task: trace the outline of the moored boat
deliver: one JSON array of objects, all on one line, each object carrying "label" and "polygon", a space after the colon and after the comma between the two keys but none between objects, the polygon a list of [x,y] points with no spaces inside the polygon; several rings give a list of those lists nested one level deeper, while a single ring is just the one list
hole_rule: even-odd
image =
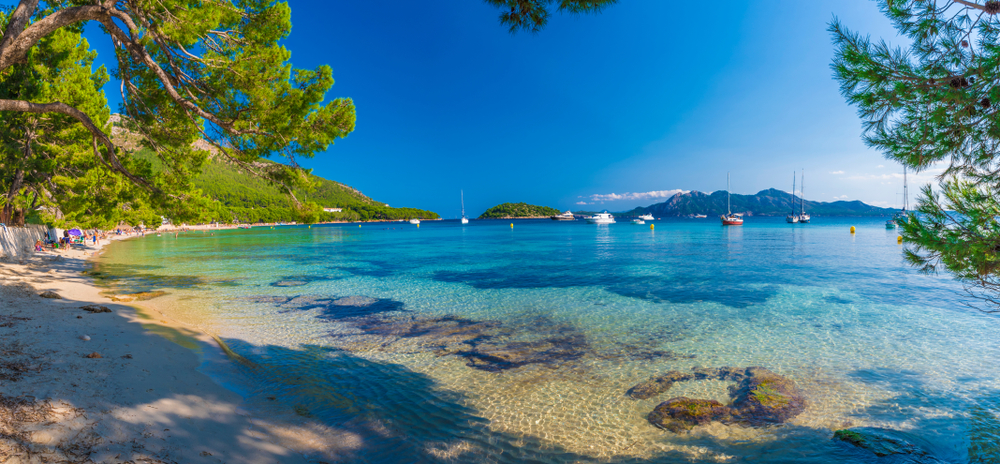
[{"label": "moored boat", "polygon": [[644,221],[649,221],[654,220],[654,217],[650,214],[647,213],[647,214],[641,216],[638,218]]},{"label": "moored boat", "polygon": [[695,214],[693,217],[698,219],[707,218],[707,215],[703,214]]},{"label": "moored boat", "polygon": [[800,184],[800,202],[799,223],[809,223],[811,219],[809,215],[805,213],[804,208],[804,169],[802,175],[802,180]]},{"label": "moored boat", "polygon": [[790,195],[790,204],[792,212],[790,215],[786,216],[786,222],[793,224],[799,222],[799,217],[795,214],[794,207],[795,180],[795,175],[793,171],[793,189]]},{"label": "moored boat", "polygon": [[462,210],[461,221],[460,219],[461,224],[467,224],[469,221],[465,214],[464,205],[464,191],[460,191],[461,199]]},{"label": "moored boat", "polygon": [[568,210],[566,212],[556,215],[549,217],[553,220],[562,221],[570,221],[576,219],[572,212]]},{"label": "moored boat", "polygon": [[632,219],[631,222],[633,224],[640,225],[645,224],[645,221],[641,218],[635,218],[637,219]]},{"label": "moored boat", "polygon": [[412,219],[410,219],[409,222],[411,224],[420,224],[420,220],[416,218]]},{"label": "moored boat", "polygon": [[727,214],[719,216],[723,225],[743,225],[743,215],[739,213],[735,214],[731,212],[730,189],[730,177],[728,172],[727,174]]},{"label": "moored boat", "polygon": [[613,216],[606,211],[593,216],[586,219],[588,223],[595,224],[611,224],[616,222]]}]

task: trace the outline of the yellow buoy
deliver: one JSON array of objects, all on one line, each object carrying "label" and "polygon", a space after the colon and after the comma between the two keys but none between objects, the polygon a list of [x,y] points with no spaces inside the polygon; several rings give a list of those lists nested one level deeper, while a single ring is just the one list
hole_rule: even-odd
[{"label": "yellow buoy", "polygon": [[511,223],[510,226],[510,228],[513,228],[513,223]]},{"label": "yellow buoy", "polygon": [[650,224],[650,230],[654,230],[654,224]]},{"label": "yellow buoy", "polygon": [[359,223],[358,227],[361,228],[361,226]]},{"label": "yellow buoy", "polygon": [[421,227],[420,226],[419,222],[417,225],[417,228]]},{"label": "yellow buoy", "polygon": [[903,238],[900,236],[898,236],[897,239],[897,243],[900,244],[903,242]]},{"label": "yellow buoy", "polygon": [[851,226],[850,229],[850,233],[853,234],[857,231],[856,230],[854,226]]},{"label": "yellow buoy", "polygon": [[311,229],[311,225],[309,225],[308,228]]}]

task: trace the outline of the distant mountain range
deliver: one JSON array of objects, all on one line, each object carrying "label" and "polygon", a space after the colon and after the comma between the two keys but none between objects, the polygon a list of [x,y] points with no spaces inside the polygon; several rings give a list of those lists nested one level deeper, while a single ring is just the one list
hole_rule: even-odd
[{"label": "distant mountain range", "polygon": [[[618,216],[636,216],[646,214],[651,214],[656,217],[672,217],[702,214],[713,216],[725,213],[727,209],[727,196],[725,191],[717,191],[711,194],[695,191],[685,193],[678,193],[664,202],[614,214]],[[733,213],[743,213],[749,216],[783,216],[791,213],[790,198],[789,193],[774,188],[761,191],[754,195],[731,194],[731,209]],[[898,209],[876,207],[856,200],[851,201],[820,202],[805,200],[805,211],[812,216],[892,216]],[[794,196],[795,211],[798,212],[800,197]]]}]

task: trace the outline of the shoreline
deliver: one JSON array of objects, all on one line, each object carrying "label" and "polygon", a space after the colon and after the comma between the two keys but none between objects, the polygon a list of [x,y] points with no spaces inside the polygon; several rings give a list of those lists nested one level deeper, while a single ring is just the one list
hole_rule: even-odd
[{"label": "shoreline", "polygon": [[[315,462],[315,458],[331,458],[313,446],[316,430],[304,425],[274,423],[251,416],[243,409],[244,399],[198,370],[205,361],[230,362],[211,335],[175,322],[142,308],[113,302],[84,272],[92,267],[91,259],[111,242],[136,236],[118,236],[99,245],[60,252],[35,253],[18,263],[0,263],[0,348],[6,355],[0,362],[0,432],[0,462],[105,462],[109,463],[226,462],[264,463],[285,462]],[[54,292],[59,298],[40,298],[43,292]],[[90,305],[96,312],[81,309]]]}]

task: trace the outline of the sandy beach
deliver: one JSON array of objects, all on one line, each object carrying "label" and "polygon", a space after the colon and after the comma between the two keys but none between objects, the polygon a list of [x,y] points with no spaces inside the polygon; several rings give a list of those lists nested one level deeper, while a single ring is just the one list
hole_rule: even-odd
[{"label": "sandy beach", "polygon": [[322,453],[312,447],[318,432],[302,425],[279,425],[249,417],[241,408],[242,398],[198,372],[199,355],[174,341],[200,344],[218,351],[207,336],[108,299],[86,275],[87,259],[99,251],[93,246],[78,250],[38,253],[17,263],[0,263],[0,396],[0,462],[7,463],[160,463],[187,462],[272,463],[323,462],[338,454],[329,449]]}]

